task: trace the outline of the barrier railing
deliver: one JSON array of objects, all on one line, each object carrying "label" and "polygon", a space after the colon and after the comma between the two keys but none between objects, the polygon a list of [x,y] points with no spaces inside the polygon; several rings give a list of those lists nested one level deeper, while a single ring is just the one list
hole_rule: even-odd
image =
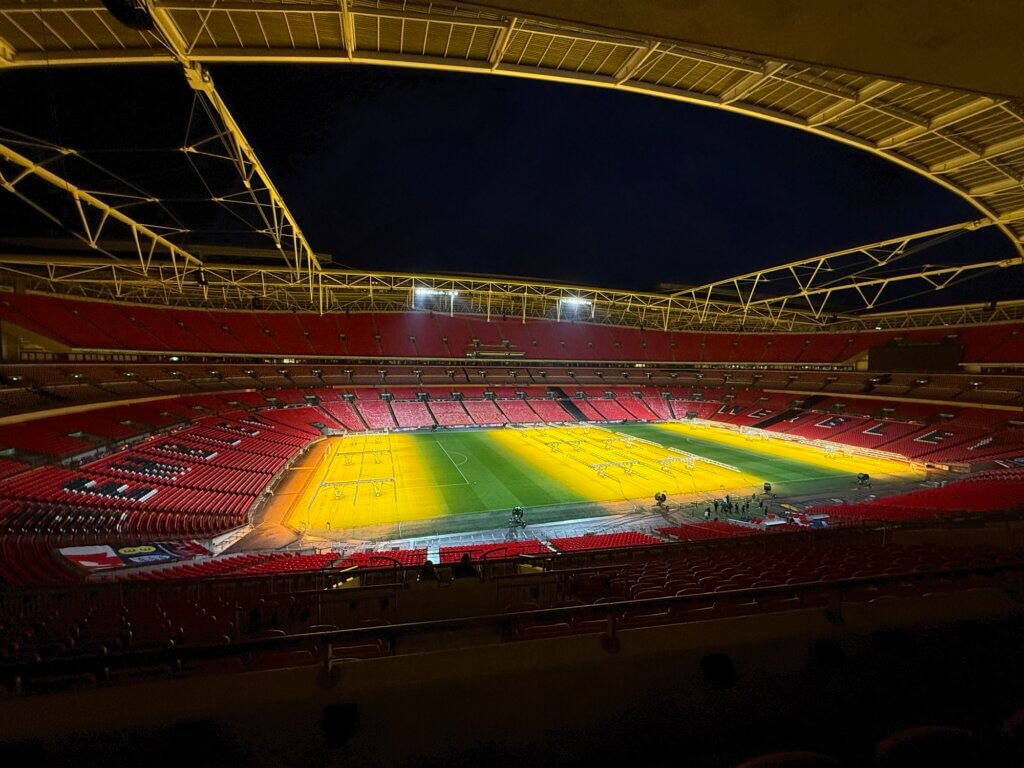
[{"label": "barrier railing", "polygon": [[[943,587],[977,588],[985,578],[990,586],[1001,587],[1019,603],[1024,576],[1024,559],[997,565],[957,567],[840,579],[825,583],[813,582],[643,599],[628,599],[575,606],[369,627],[298,633],[289,635],[237,640],[229,644],[207,644],[157,649],[131,650],[105,655],[51,658],[26,662],[0,662],[0,680],[17,695],[29,689],[33,680],[90,675],[99,682],[111,682],[119,672],[139,672],[168,669],[179,675],[188,669],[188,662],[222,659],[249,660],[261,653],[287,651],[313,651],[315,662],[321,665],[327,683],[334,679],[333,668],[342,661],[336,652],[340,649],[345,662],[353,660],[344,656],[344,649],[378,644],[382,655],[401,655],[405,641],[434,634],[439,648],[451,649],[463,631],[466,642],[478,646],[490,628],[493,644],[511,640],[517,625],[560,623],[572,626],[578,621],[604,620],[601,629],[584,633],[601,635],[602,647],[613,652],[617,647],[617,632],[630,628],[630,619],[640,615],[665,614],[664,625],[688,623],[686,618],[670,615],[673,609],[705,606],[709,599],[745,603],[771,597],[801,597],[812,593],[819,598],[810,606],[786,610],[825,610],[834,621],[841,621],[847,594],[864,587],[911,583],[921,587],[920,594],[925,596],[928,587],[943,581]],[[424,643],[411,643],[420,653]],[[726,618],[712,615],[711,620]]]}]

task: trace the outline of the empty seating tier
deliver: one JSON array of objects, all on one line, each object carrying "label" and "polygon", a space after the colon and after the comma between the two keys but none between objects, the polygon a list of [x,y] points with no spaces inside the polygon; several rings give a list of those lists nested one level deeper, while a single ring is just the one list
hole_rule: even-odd
[{"label": "empty seating tier", "polygon": [[468,412],[460,401],[444,401],[431,399],[428,404],[430,410],[438,425],[443,426],[468,426],[474,423]]},{"label": "empty seating tier", "polygon": [[963,480],[936,487],[864,502],[816,507],[809,511],[824,513],[837,517],[861,520],[893,521],[955,516],[966,513],[979,513],[1019,509],[1024,508],[1024,469],[988,471]]},{"label": "empty seating tier", "polygon": [[435,426],[436,422],[424,402],[416,401],[395,401],[390,404],[399,427],[408,428],[419,428]]},{"label": "empty seating tier", "polygon": [[627,547],[655,545],[663,545],[664,541],[649,535],[637,532],[622,532],[616,533],[587,535],[574,537],[554,538],[550,540],[551,545],[561,552],[569,552]]},{"label": "empty seating tier", "polygon": [[518,424],[527,424],[540,423],[544,420],[533,410],[527,401],[516,399],[508,399],[506,400],[497,400],[496,403],[498,407],[503,413],[509,423]]},{"label": "empty seating tier", "polygon": [[379,399],[375,400],[361,398],[356,403],[356,408],[369,429],[374,430],[393,429],[397,426],[388,403]]},{"label": "empty seating tier", "polygon": [[423,548],[414,549],[353,553],[348,555],[335,564],[335,568],[385,568],[418,566],[423,564],[427,557],[427,550]]},{"label": "empty seating tier", "polygon": [[[519,352],[527,358],[553,360],[721,363],[840,363],[874,347],[891,344],[898,335],[903,343],[935,342],[935,333],[929,330],[799,333],[732,333],[675,332],[580,323],[445,316],[411,312],[331,314],[196,310],[139,306],[127,307],[111,303],[27,294],[6,294],[0,304],[0,320],[74,348],[124,351],[243,353],[255,355],[311,355],[364,357],[462,359],[481,344]],[[972,327],[943,333],[957,336],[967,363],[996,363],[1017,361],[1024,344],[1020,323],[981,328]]]},{"label": "empty seating tier", "polygon": [[440,564],[452,564],[457,562],[467,553],[472,561],[497,561],[516,558],[522,555],[550,554],[550,550],[540,542],[535,540],[527,541],[496,542],[488,544],[479,544],[460,546],[446,546],[440,548]]}]

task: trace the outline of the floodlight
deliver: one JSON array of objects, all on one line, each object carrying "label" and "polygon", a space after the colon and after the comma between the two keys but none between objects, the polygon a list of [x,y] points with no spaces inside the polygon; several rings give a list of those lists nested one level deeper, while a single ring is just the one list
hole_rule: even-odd
[{"label": "floodlight", "polygon": [[563,306],[580,307],[588,307],[593,303],[589,300],[573,296],[569,296],[560,298],[560,302]]}]

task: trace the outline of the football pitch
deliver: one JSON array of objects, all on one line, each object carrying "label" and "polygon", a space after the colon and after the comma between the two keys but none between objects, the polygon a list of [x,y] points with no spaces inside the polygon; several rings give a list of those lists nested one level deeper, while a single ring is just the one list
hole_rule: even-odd
[{"label": "football pitch", "polygon": [[349,435],[325,439],[314,447],[305,465],[309,475],[286,511],[283,522],[296,529],[338,536],[350,529],[488,512],[507,512],[518,504],[530,510],[589,507],[589,515],[607,514],[606,508],[626,502],[650,504],[654,492],[663,491],[673,500],[694,500],[759,490],[766,481],[785,494],[852,486],[857,472],[866,472],[878,479],[911,479],[921,472],[902,462],[829,453],[819,448],[775,439],[760,439],[728,430],[689,423],[606,425],[589,425]]}]

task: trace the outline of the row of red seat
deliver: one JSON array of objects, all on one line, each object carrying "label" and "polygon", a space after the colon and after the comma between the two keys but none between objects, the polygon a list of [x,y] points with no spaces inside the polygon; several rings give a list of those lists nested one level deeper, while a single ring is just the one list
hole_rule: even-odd
[{"label": "row of red seat", "polygon": [[390,404],[398,426],[404,428],[422,428],[435,426],[436,422],[425,402],[415,401],[397,401]]},{"label": "row of red seat", "polygon": [[426,548],[415,548],[411,549],[400,549],[376,552],[359,552],[350,554],[334,564],[334,568],[381,568],[421,566],[426,559],[427,552]]},{"label": "row of red seat", "polygon": [[238,574],[251,568],[277,560],[291,557],[291,553],[273,552],[261,552],[236,555],[228,555],[191,562],[180,563],[158,568],[139,568],[121,572],[115,571],[104,575],[105,580],[124,581],[156,581],[207,578]]},{"label": "row of red seat", "polygon": [[966,362],[1020,361],[1024,348],[1020,324],[974,328],[793,334],[673,332],[572,322],[496,319],[417,312],[325,314],[278,312],[216,311],[120,305],[39,295],[6,294],[0,301],[0,319],[76,348],[296,356],[307,355],[368,357],[461,358],[478,349],[516,350],[533,359],[711,362],[841,362],[875,346],[898,340],[920,343],[956,342],[963,345]]},{"label": "row of red seat", "polygon": [[148,480],[144,482],[114,480],[104,475],[84,470],[74,470],[48,466],[18,476],[0,483],[0,498],[13,499],[117,510],[144,509],[155,511],[183,512],[219,515],[234,518],[246,510],[252,500],[252,496],[216,491],[174,486]]},{"label": "row of red seat", "polygon": [[0,457],[0,479],[14,475],[26,470],[29,467],[25,463],[12,459]]},{"label": "row of red seat", "polygon": [[[918,460],[938,462],[970,461],[993,455],[1012,457],[1024,452],[1024,442],[1015,436],[1024,434],[1015,428],[1003,429],[1002,424],[1015,414],[1007,411],[964,409],[947,419],[950,409],[940,406],[917,404],[898,404],[890,419],[877,419],[839,409],[834,401],[815,404],[811,411],[795,407],[787,418],[763,426],[765,430],[862,447],[885,450]],[[734,401],[719,408],[711,420],[742,425],[753,425],[784,413],[792,401],[792,396],[776,397],[736,405]],[[984,450],[989,442],[998,442],[994,449]],[[915,419],[911,423],[900,419]]]},{"label": "row of red seat", "polygon": [[[919,595],[926,591],[941,591],[947,586],[938,581],[918,582],[913,575],[957,568],[984,568],[1017,560],[1014,551],[987,546],[939,546],[915,544],[878,546],[828,541],[819,545],[813,536],[782,542],[771,548],[720,549],[655,558],[624,565],[610,565],[566,574],[560,593],[560,606],[686,596],[707,598],[666,608],[637,609],[634,624],[641,625],[712,619],[726,616],[831,605],[835,598],[830,593],[804,590],[790,595],[774,593],[763,597],[720,595],[726,593],[794,585],[829,584],[847,579],[904,576],[881,587],[866,585],[843,591],[844,602],[871,602],[880,598]],[[600,625],[572,626],[569,631],[601,631]],[[516,611],[538,606],[516,606]]]},{"label": "row of red seat", "polygon": [[328,553],[316,554],[293,552],[260,552],[217,557],[153,568],[138,568],[121,572],[115,571],[107,575],[105,579],[119,581],[161,581],[233,576],[289,574],[319,571],[330,567],[338,558],[337,554]]},{"label": "row of red seat", "polygon": [[22,501],[8,499],[0,501],[0,539],[45,536],[61,536],[60,545],[104,544],[116,539],[127,541],[139,538],[152,539],[157,536],[194,537],[208,537],[245,523],[246,515],[242,511],[232,517],[221,513],[170,512],[147,509],[116,509],[89,507],[38,501]]},{"label": "row of red seat", "polygon": [[501,411],[509,423],[516,424],[534,424],[541,423],[544,421],[531,406],[529,401],[515,399],[495,400],[497,406]]},{"label": "row of red seat", "polygon": [[664,541],[650,535],[632,531],[570,537],[560,537],[550,539],[550,545],[561,552],[572,552],[629,547],[657,545],[663,545]]},{"label": "row of red seat", "polygon": [[878,499],[847,504],[821,506],[808,511],[824,513],[834,517],[862,520],[884,520],[894,521],[953,516],[965,513],[992,512],[1024,508],[1024,469],[985,473],[941,486]]},{"label": "row of red seat", "polygon": [[439,426],[466,426],[473,425],[474,421],[464,406],[461,401],[431,400],[428,404],[434,419]]},{"label": "row of red seat", "polygon": [[[335,420],[326,415],[319,407],[304,406],[273,409],[266,409],[261,411],[257,419],[265,423],[269,422],[272,428],[265,436],[269,439],[280,439],[282,431],[291,433],[292,437],[290,444],[294,446],[303,444],[311,438],[319,436],[322,432],[312,424],[319,423],[327,427],[336,429],[342,426]],[[301,390],[286,390],[298,394],[296,398],[297,402],[301,403],[305,402],[305,393]]]},{"label": "row of red seat", "polygon": [[293,556],[269,560],[255,564],[240,571],[240,575],[257,575],[297,573],[322,570],[330,567],[339,559],[337,554],[331,553],[323,553],[319,554],[298,554]]},{"label": "row of red seat", "polygon": [[313,424],[336,423],[317,408],[305,406],[291,409],[267,410],[255,414],[224,409],[223,416],[199,418],[193,426],[165,437],[155,438],[123,451],[100,458],[77,471],[48,465],[0,481],[0,526],[11,534],[56,533],[82,537],[91,535],[174,534],[209,535],[243,524],[248,508],[265,487],[271,475],[321,430]]},{"label": "row of red seat", "polygon": [[576,421],[575,417],[569,414],[557,400],[547,399],[531,399],[527,402],[541,421],[551,423],[571,422]]},{"label": "row of red seat", "polygon": [[[1015,416],[1024,421],[1024,413],[1001,410],[959,409],[953,419],[938,416],[951,412],[949,407],[896,402],[882,412],[883,401],[854,401],[855,407],[833,397],[815,405],[811,411],[794,410],[792,418],[767,426],[771,430],[877,448],[903,437],[909,438],[895,447],[911,456],[950,460],[944,449],[971,450],[976,438],[986,437],[1002,422]],[[252,393],[194,396],[36,420],[30,425],[0,426],[0,448],[7,446],[26,452],[61,456],[86,451],[101,442],[146,432],[186,420],[214,429],[221,423],[213,414],[226,414],[236,421],[256,420],[256,428],[269,425],[239,409]],[[726,389],[705,386],[698,399],[692,388],[682,387],[564,387],[585,417],[592,420],[619,420],[697,417],[743,425],[755,425],[786,410],[796,399],[786,394],[760,394],[759,390],[739,390],[723,405]],[[333,389],[288,390],[287,400],[305,403],[307,397],[322,400],[321,407],[302,406],[276,410],[266,408],[266,398],[259,397],[275,431],[268,440],[296,446],[319,431],[310,425],[315,421],[333,429],[391,429],[400,426],[432,426],[436,418],[431,416],[434,404],[459,418],[457,406],[445,406],[437,399],[426,404],[397,400],[390,404],[380,399],[381,389],[352,389],[352,393],[361,395],[355,406],[340,399],[343,392]],[[469,403],[482,397],[486,387],[462,387],[469,420],[456,420],[452,425],[469,424],[531,423],[572,420],[557,402],[543,398],[546,388],[490,388],[509,395],[526,391],[536,396],[524,401],[514,397],[500,399],[500,407],[514,414],[496,414],[489,405],[473,406]],[[919,439],[928,433],[902,429],[901,422],[918,421],[918,430],[940,421],[938,433],[949,431],[957,440],[938,434],[934,443]],[[238,436],[197,429],[192,436],[229,449]],[[415,395],[417,388],[392,388],[391,394]],[[258,451],[284,457],[286,449],[262,448]],[[393,408],[403,411],[402,424],[394,419]],[[96,427],[97,422],[114,426],[109,429]],[[451,396],[450,389],[435,394]],[[872,410],[874,422],[866,423]]]},{"label": "row of red seat", "polygon": [[627,409],[620,405],[617,401],[612,399],[595,398],[588,401],[591,406],[599,413],[602,419],[615,421],[622,420],[631,420],[635,418]]},{"label": "row of red seat", "polygon": [[367,428],[372,430],[393,429],[397,426],[388,403],[381,400],[367,400],[357,400],[355,406]]},{"label": "row of red seat", "polygon": [[140,403],[121,405],[0,426],[0,448],[9,448],[24,452],[52,456],[65,456],[88,451],[106,442],[133,437],[173,426],[202,421],[208,414],[224,412],[235,407],[226,402],[232,397],[222,399],[210,394],[169,399],[151,403]]},{"label": "row of red seat", "polygon": [[508,423],[508,419],[504,413],[500,411],[494,401],[486,400],[464,400],[463,404],[466,410],[476,424],[488,426],[495,425],[502,425]]},{"label": "row of red seat", "polygon": [[[202,454],[213,457],[206,460],[212,465],[256,472],[273,473],[284,463],[281,457],[252,453],[241,450],[217,450]],[[169,437],[162,437],[142,444],[136,449],[141,453],[149,454],[162,460],[175,461],[183,457],[181,449],[207,452],[210,446],[190,441],[185,433],[177,433]]]},{"label": "row of red seat", "polygon": [[551,550],[539,541],[535,540],[519,540],[521,541],[499,542],[480,544],[441,546],[439,552],[441,565],[448,565],[456,563],[465,555],[469,555],[471,561],[498,561],[517,558],[521,555],[551,554]]},{"label": "row of red seat", "polygon": [[[117,478],[122,478],[145,483],[151,479],[173,482],[175,486],[205,490],[213,489],[252,497],[262,491],[270,478],[270,472],[255,472],[211,465],[200,462],[180,460],[150,462],[149,458],[138,453],[126,452],[111,456],[89,465],[90,472]],[[162,474],[156,474],[154,467],[167,467]]]},{"label": "row of red seat", "polygon": [[624,393],[616,397],[616,402],[626,411],[630,414],[630,418],[650,421],[659,419],[657,414],[652,411],[645,400],[632,395]]},{"label": "row of red seat", "polygon": [[[832,396],[815,406],[821,410],[839,409],[865,416],[916,418],[912,403],[904,403],[890,398],[936,398],[952,402],[1024,405],[1024,379],[1012,375],[940,374],[925,376],[906,374],[876,376],[850,371],[729,370],[667,371],[654,367],[643,374],[648,382],[659,386],[642,387],[618,378],[626,371],[527,365],[519,368],[498,367],[474,368],[421,364],[415,366],[390,365],[388,383],[381,387],[379,366],[325,364],[293,366],[286,377],[279,367],[225,365],[212,369],[208,365],[122,364],[80,364],[0,365],[0,413],[4,412],[3,392],[33,387],[34,405],[7,409],[12,413],[76,403],[116,400],[120,398],[195,393],[199,391],[233,391],[222,397],[246,408],[262,408],[270,404],[302,405],[307,395],[314,394],[331,403],[342,399],[343,392],[329,387],[351,385],[347,392],[359,399],[376,399],[378,388],[399,400],[414,399],[423,391],[435,399],[448,399],[454,389],[471,398],[481,397],[483,389],[497,390],[503,398],[525,390],[533,400],[544,395],[544,386],[562,386],[569,395],[586,390],[594,398],[612,390],[628,396],[642,389],[648,407],[660,397],[659,389],[686,400],[697,391],[707,400],[729,398],[731,405],[753,404],[760,390],[786,390],[794,400],[801,392],[834,395],[870,394],[874,401]],[[131,413],[122,412],[112,422],[135,420]],[[612,376],[619,386],[607,386],[607,376]],[[880,413],[880,403],[894,410]],[[237,391],[257,387],[260,391]]]},{"label": "row of red seat", "polygon": [[[362,431],[366,429],[366,424],[355,409],[350,403],[338,400],[325,401],[321,397],[321,409],[327,413],[338,423],[344,428],[350,431]],[[336,390],[325,390],[334,393]]]}]

